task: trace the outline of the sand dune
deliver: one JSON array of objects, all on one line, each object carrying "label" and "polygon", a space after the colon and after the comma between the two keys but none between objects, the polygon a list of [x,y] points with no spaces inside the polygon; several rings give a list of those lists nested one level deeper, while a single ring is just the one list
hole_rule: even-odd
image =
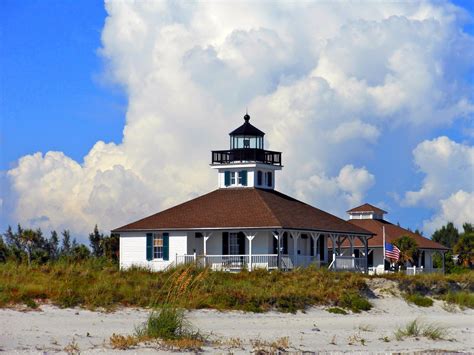
[{"label": "sand dune", "polygon": [[[380,295],[371,302],[375,305],[371,311],[358,314],[340,315],[331,314],[323,308],[312,308],[303,313],[287,314],[272,312],[261,314],[238,312],[222,312],[211,310],[188,311],[187,316],[191,323],[212,340],[219,340],[223,344],[205,348],[205,352],[242,353],[251,351],[256,340],[271,342],[282,337],[289,337],[289,351],[356,352],[382,352],[453,351],[474,352],[474,310],[446,309],[442,302],[436,301],[433,307],[423,308],[407,304],[403,299],[389,295]],[[129,334],[134,332],[135,327],[143,322],[149,314],[147,310],[125,308],[112,313],[95,312],[79,309],[61,309],[44,304],[39,311],[26,311],[7,309],[0,310],[0,349],[7,352],[60,352],[69,344],[76,344],[82,353],[95,352],[105,353],[114,352],[107,342],[112,333]],[[426,323],[435,323],[446,328],[449,333],[445,340],[430,340],[423,337],[413,338],[397,341],[393,335],[397,327],[402,326],[417,318]],[[154,352],[158,350],[156,344],[145,344],[126,352]]]}]

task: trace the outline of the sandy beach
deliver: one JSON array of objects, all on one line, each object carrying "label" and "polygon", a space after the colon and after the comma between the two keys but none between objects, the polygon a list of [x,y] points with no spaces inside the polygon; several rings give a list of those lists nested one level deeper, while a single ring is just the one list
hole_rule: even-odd
[{"label": "sandy beach", "polygon": [[[446,307],[441,301],[435,301],[434,307],[424,308],[408,304],[401,298],[390,295],[380,295],[371,301],[374,306],[370,311],[357,314],[340,315],[330,313],[322,307],[314,308],[294,314],[272,312],[261,314],[238,312],[222,312],[211,310],[190,311],[186,314],[189,321],[212,341],[214,345],[205,347],[203,351],[217,353],[247,353],[255,349],[255,343],[270,343],[282,337],[288,337],[290,351],[337,352],[381,352],[388,353],[433,351],[474,353],[474,310]],[[147,317],[149,310],[125,308],[111,313],[96,312],[80,309],[61,309],[48,305],[42,305],[38,311],[24,311],[16,309],[0,309],[0,349],[8,353],[45,353],[62,352],[70,346],[84,353],[99,353],[124,352],[110,348],[109,339],[112,334],[131,334]],[[425,337],[409,338],[399,341],[395,339],[394,330],[417,318],[423,323],[434,323],[445,328],[448,333],[443,340],[431,340]],[[166,352],[156,344],[150,343],[125,351],[129,353],[146,352]]]}]

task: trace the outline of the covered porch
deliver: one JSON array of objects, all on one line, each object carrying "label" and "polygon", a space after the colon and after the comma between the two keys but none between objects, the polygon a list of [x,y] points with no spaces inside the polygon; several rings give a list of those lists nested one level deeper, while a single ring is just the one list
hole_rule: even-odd
[{"label": "covered porch", "polygon": [[[174,265],[190,263],[203,267],[209,267],[213,270],[226,271],[233,271],[262,269],[271,270],[291,270],[298,267],[314,267],[318,268],[324,265],[329,265],[330,269],[337,270],[344,270],[367,271],[367,261],[365,256],[343,255],[332,254],[328,253],[328,242],[336,238],[353,238],[357,236],[317,231],[280,229],[276,230],[264,229],[259,230],[228,230],[198,231],[188,232],[187,239],[187,254],[175,254]],[[366,243],[368,236],[358,236]]]}]

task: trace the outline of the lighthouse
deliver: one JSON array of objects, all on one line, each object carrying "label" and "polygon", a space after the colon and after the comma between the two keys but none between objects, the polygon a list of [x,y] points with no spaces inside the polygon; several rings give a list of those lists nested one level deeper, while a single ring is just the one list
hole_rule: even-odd
[{"label": "lighthouse", "polygon": [[244,123],[233,131],[229,133],[229,149],[212,151],[212,155],[211,168],[218,170],[218,188],[239,188],[256,187],[264,189],[275,189],[275,172],[282,169],[282,165],[281,152],[265,150],[264,145],[264,139],[265,133],[250,123],[250,117],[247,113],[244,117]]}]

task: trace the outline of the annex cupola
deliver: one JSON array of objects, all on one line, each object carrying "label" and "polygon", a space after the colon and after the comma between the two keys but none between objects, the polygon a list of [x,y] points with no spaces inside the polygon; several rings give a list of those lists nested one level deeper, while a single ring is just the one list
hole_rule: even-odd
[{"label": "annex cupola", "polygon": [[257,187],[273,189],[275,185],[275,171],[282,169],[281,152],[270,151],[264,149],[264,137],[265,133],[254,126],[250,122],[250,117],[247,113],[244,117],[244,123],[233,131],[229,133],[230,139],[230,149],[224,150],[212,151],[212,159],[211,166],[218,170],[218,185],[221,188],[236,187]]},{"label": "annex cupola", "polygon": [[367,203],[364,204],[359,206],[358,206],[347,211],[350,217],[350,219],[372,219],[383,220],[384,216],[387,212],[379,208]]}]

